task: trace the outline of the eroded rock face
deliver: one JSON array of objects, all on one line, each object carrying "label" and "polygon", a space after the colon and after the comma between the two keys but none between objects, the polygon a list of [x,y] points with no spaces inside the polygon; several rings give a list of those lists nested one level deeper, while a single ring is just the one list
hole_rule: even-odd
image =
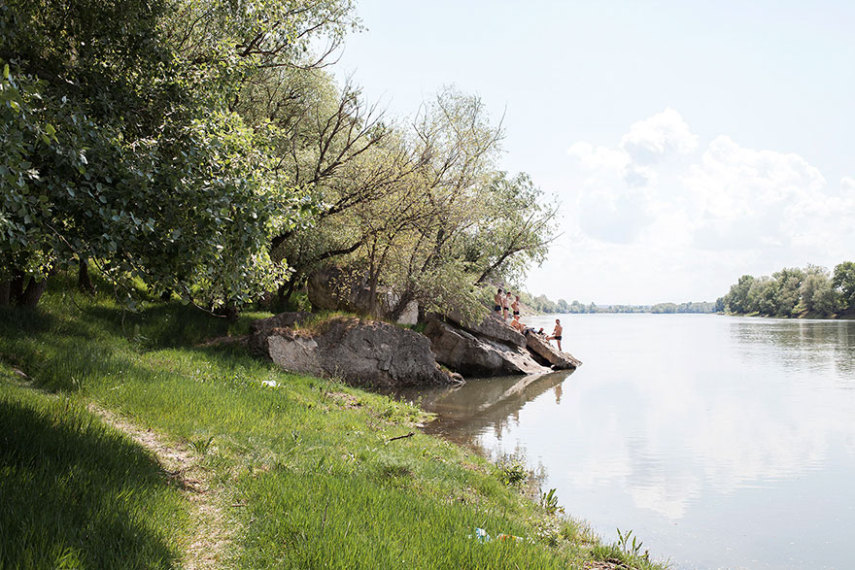
[{"label": "eroded rock face", "polygon": [[250,324],[250,330],[249,343],[251,348],[255,351],[266,355],[268,350],[266,338],[271,334],[274,329],[281,329],[292,328],[310,318],[312,313],[302,312],[284,312],[268,318],[254,321]]},{"label": "eroded rock face", "polygon": [[507,344],[519,347],[526,347],[526,340],[523,335],[509,326],[502,318],[498,317],[493,313],[488,314],[480,323],[467,323],[459,313],[453,312],[447,318],[457,326],[479,337],[486,337]]},{"label": "eroded rock face", "polygon": [[476,336],[467,331],[458,328],[437,318],[431,318],[424,333],[431,341],[431,346],[437,361],[464,376],[493,376],[523,374],[535,374],[545,372],[549,369],[541,365],[523,348],[515,345],[507,345],[488,338]]},{"label": "eroded rock face", "polygon": [[364,321],[354,318],[338,318],[325,323],[318,332],[296,331],[280,328],[258,331],[252,344],[283,368],[290,371],[328,377],[339,377],[352,385],[391,387],[457,383],[455,379],[440,369],[430,348],[430,342],[426,337],[410,330],[380,322]]},{"label": "eroded rock face", "polygon": [[581,365],[580,361],[576,359],[571,355],[557,350],[552,347],[545,337],[534,333],[526,334],[526,346],[539,362],[556,370],[563,370],[574,369]]}]

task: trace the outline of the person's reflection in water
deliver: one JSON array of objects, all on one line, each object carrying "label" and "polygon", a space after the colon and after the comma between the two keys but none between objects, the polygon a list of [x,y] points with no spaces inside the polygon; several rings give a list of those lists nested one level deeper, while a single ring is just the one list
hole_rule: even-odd
[{"label": "person's reflection in water", "polygon": [[554,391],[556,404],[560,404],[560,400],[563,394],[562,383],[560,383],[555,385],[553,389]]}]

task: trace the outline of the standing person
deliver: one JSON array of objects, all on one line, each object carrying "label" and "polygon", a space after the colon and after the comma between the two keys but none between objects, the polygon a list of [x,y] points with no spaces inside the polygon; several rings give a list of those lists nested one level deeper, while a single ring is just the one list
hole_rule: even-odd
[{"label": "standing person", "polygon": [[499,288],[494,298],[494,312],[498,314],[502,314],[503,298],[504,298],[503,293],[503,289]]},{"label": "standing person", "polygon": [[559,352],[562,352],[561,344],[563,328],[560,323],[560,319],[555,319],[555,324],[556,322],[552,336],[547,337],[547,341],[552,340],[556,340]]},{"label": "standing person", "polygon": [[512,302],[513,297],[511,292],[507,290],[504,300],[503,307],[504,317],[507,322],[510,316],[510,306]]},{"label": "standing person", "polygon": [[516,295],[514,301],[511,305],[512,311],[512,315],[516,317],[519,317],[520,313],[520,299],[519,295]]}]

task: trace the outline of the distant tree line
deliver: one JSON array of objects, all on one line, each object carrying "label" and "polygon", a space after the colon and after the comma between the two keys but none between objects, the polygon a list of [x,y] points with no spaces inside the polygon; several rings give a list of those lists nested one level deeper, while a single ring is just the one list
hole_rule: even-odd
[{"label": "distant tree line", "polygon": [[717,303],[729,314],[757,315],[780,317],[793,317],[804,316],[827,317],[837,315],[855,310],[855,262],[845,262],[835,266],[833,273],[820,266],[809,265],[803,269],[795,268],[785,268],[768,276],[756,277],[744,274]]},{"label": "distant tree line", "polygon": [[723,310],[717,303],[709,302],[661,303],[653,305],[598,305],[592,302],[588,304],[583,304],[576,300],[569,303],[563,299],[553,301],[544,295],[534,297],[527,293],[520,293],[521,302],[540,313],[586,314],[597,313],[646,313],[665,314],[688,313],[712,313]]}]

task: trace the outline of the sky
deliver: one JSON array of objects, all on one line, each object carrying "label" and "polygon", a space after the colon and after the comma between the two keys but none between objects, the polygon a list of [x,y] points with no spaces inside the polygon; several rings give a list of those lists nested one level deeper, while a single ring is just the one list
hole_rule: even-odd
[{"label": "sky", "polygon": [[617,1],[469,0],[418,2],[395,0],[357,0],[356,10],[365,29],[348,37],[334,72],[343,81],[347,75],[391,117],[411,117],[445,85],[479,96],[505,133],[500,169],[528,173],[543,192],[560,200],[560,236],[552,243],[547,261],[529,271],[526,287],[532,294],[598,304],[651,304],[660,302],[715,301],[743,274],[768,275],[785,267],[823,266],[830,269],[842,261],[855,261],[855,39],[855,3],[844,1]]}]

